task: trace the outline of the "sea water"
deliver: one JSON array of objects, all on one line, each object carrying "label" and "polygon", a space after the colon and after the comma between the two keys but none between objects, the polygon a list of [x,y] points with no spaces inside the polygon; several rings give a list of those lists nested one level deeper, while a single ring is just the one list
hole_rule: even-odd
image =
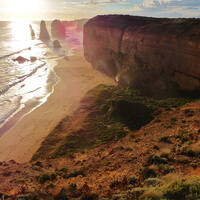
[{"label": "sea water", "polygon": [[[56,59],[70,55],[73,51],[73,45],[77,47],[81,45],[81,41],[78,40],[74,33],[68,31],[68,35],[64,40],[60,40],[62,47],[61,49],[57,49],[53,48],[52,41],[43,42],[39,40],[40,22],[38,21],[1,21],[0,24],[0,136],[4,133],[2,128],[6,122],[24,108],[28,108],[27,111],[30,111],[37,107],[46,101],[48,97],[53,91],[53,86],[57,83],[59,79],[54,72],[53,68],[56,64]],[[17,58],[19,55],[27,59],[23,64],[13,60]],[[32,38],[30,31],[29,24],[31,25],[35,33],[35,38]],[[30,57],[35,57],[38,59],[34,62],[30,61]],[[47,28],[50,34],[50,22],[47,22]]]}]

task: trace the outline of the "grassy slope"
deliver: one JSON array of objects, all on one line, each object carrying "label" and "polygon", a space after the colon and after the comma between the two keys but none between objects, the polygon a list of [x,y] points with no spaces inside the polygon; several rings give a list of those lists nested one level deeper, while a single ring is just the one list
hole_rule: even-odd
[{"label": "grassy slope", "polygon": [[[0,192],[2,191],[6,194],[10,194],[14,190],[18,191],[22,186],[26,188],[22,195],[37,196],[33,199],[59,199],[62,195],[66,196],[70,199],[76,198],[83,199],[97,199],[97,196],[91,193],[92,190],[102,199],[152,199],[198,199],[200,195],[199,191],[200,179],[192,175],[200,175],[199,158],[200,154],[199,141],[199,112],[200,102],[192,102],[181,107],[173,107],[169,108],[169,102],[178,102],[171,99],[159,101],[143,97],[137,91],[125,90],[113,87],[108,87],[101,85],[88,93],[82,102],[82,106],[77,111],[74,116],[62,120],[62,121],[51,134],[51,140],[46,140],[46,147],[43,145],[45,152],[43,157],[50,157],[55,156],[55,148],[57,157],[62,156],[56,159],[48,159],[21,165],[13,162],[8,162],[0,163],[0,178],[3,184],[0,185]],[[107,129],[114,125],[120,123],[124,129],[129,131],[124,124],[130,122],[118,117],[121,106],[130,108],[139,101],[143,108],[149,108],[153,111],[161,106],[166,107],[153,112],[155,119],[148,124],[142,127],[137,131],[130,131],[121,139],[114,137],[108,141],[106,136],[102,138],[92,132],[100,127],[90,126],[89,122],[96,122],[94,115],[100,117],[99,123],[107,124]],[[72,153],[90,148],[93,146],[97,146],[90,150],[77,153]],[[66,142],[71,143],[70,148],[66,148]],[[119,132],[115,130],[114,135]],[[90,135],[86,130],[90,130]],[[76,144],[80,141],[80,145]],[[37,154],[42,158],[41,154]],[[87,182],[88,186],[84,184]]]},{"label": "grassy slope", "polygon": [[191,101],[190,99],[176,98],[161,100],[157,100],[141,95],[139,91],[128,89],[122,89],[118,87],[110,86],[100,85],[88,92],[82,100],[81,105],[72,117],[67,117],[61,121],[58,125],[50,134],[43,143],[40,148],[34,156],[32,160],[35,160],[48,157],[51,158],[56,158],[65,155],[70,152],[78,152],[90,149],[96,146],[112,141],[116,141],[125,136],[128,132],[140,129],[143,126],[153,120],[153,112],[160,108],[168,109],[171,107],[177,107]]}]

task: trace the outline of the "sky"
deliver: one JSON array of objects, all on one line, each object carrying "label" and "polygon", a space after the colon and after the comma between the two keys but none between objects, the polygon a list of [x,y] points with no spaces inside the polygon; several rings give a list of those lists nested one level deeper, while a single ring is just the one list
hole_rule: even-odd
[{"label": "sky", "polygon": [[200,18],[200,0],[0,0],[0,19],[3,20],[29,19],[34,19],[38,20],[45,19],[45,20],[52,19],[71,20],[85,18],[91,18],[97,15],[108,14],[126,14],[138,16],[163,17],[168,17],[172,18],[177,17],[196,18]]}]

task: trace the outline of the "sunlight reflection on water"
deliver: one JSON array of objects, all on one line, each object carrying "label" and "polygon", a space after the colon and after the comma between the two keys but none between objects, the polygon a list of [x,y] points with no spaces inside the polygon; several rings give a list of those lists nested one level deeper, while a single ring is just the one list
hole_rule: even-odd
[{"label": "sunlight reflection on water", "polygon": [[[38,39],[39,29],[39,22],[23,21],[14,21],[12,22],[8,22],[7,26],[5,23],[5,32],[0,32],[0,37],[3,41],[1,43],[2,47],[1,47],[4,51],[0,60],[0,72],[2,72],[0,76],[0,85],[1,83],[0,92],[0,129],[4,121],[10,116],[12,116],[24,107],[28,107],[30,111],[31,110],[45,102],[52,91],[54,86],[58,80],[57,76],[54,73],[53,68],[57,61],[47,59],[53,56],[53,54],[48,57],[47,52],[51,52],[48,46],[47,46]],[[27,59],[25,62],[19,63],[13,60],[17,58],[19,55]],[[35,32],[35,40],[32,39],[29,25],[30,23]],[[36,57],[36,60],[32,63],[30,59],[32,57]]]},{"label": "sunlight reflection on water", "polygon": [[[65,38],[55,38],[51,36],[51,40],[45,43],[39,40],[40,22],[38,21],[16,21],[14,22],[0,22],[4,29],[0,30],[0,103],[0,136],[1,134],[1,126],[10,118],[23,109],[26,113],[34,109],[46,101],[48,97],[53,91],[53,86],[57,83],[59,79],[55,74],[53,69],[56,64],[55,59],[66,56],[69,57],[73,55],[76,49],[82,48],[82,44],[83,36],[81,31],[77,31],[75,27],[69,28],[66,29],[67,37]],[[23,64],[12,60],[17,58],[19,55],[27,59]],[[58,40],[63,48],[53,48],[53,40]],[[29,25],[31,25],[35,33],[35,39],[31,38],[31,33]],[[51,34],[51,22],[46,22],[48,31]],[[31,56],[37,58],[35,62],[30,61]]]},{"label": "sunlight reflection on water", "polygon": [[14,51],[21,49],[22,49],[28,46],[32,46],[33,42],[31,41],[31,37],[29,25],[30,24],[32,23],[29,21],[22,21],[18,20],[20,21],[12,21],[14,22],[10,23],[11,33],[12,34],[11,39],[11,44],[13,48],[13,52]]}]

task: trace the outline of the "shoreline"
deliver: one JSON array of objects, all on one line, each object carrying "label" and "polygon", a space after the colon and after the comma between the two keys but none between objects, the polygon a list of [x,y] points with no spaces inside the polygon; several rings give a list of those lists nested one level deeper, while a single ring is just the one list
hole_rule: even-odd
[{"label": "shoreline", "polygon": [[[56,74],[54,69],[57,64],[57,62],[54,58],[55,64],[52,69],[51,69],[54,74],[54,76],[56,76],[58,80],[53,84],[51,84],[51,91],[49,92],[47,92],[46,96],[40,98],[43,100],[40,102],[35,101],[30,103],[29,101],[24,104],[24,106],[21,106],[14,111],[1,125],[0,128],[0,140],[2,136],[14,126],[24,117],[28,114],[32,112],[34,110],[41,106],[42,104],[46,102],[49,96],[54,92],[54,88],[57,83],[59,82],[59,78]],[[47,86],[45,87],[50,87],[48,86]],[[52,64],[51,65],[52,67]],[[50,73],[49,74],[50,76]]]},{"label": "shoreline", "polygon": [[40,146],[42,142],[46,137],[60,121],[67,115],[71,115],[78,107],[81,99],[87,91],[99,84],[116,85],[116,83],[112,79],[101,73],[97,71],[92,68],[91,64],[86,61],[83,55],[83,49],[75,51],[75,55],[69,57],[69,60],[61,59],[57,61],[57,64],[54,68],[55,73],[59,79],[57,83],[54,87],[53,92],[48,96],[47,101],[42,104],[26,114],[12,127],[7,131],[4,134],[0,139],[0,161],[8,161],[12,159],[18,162],[28,162]]}]

